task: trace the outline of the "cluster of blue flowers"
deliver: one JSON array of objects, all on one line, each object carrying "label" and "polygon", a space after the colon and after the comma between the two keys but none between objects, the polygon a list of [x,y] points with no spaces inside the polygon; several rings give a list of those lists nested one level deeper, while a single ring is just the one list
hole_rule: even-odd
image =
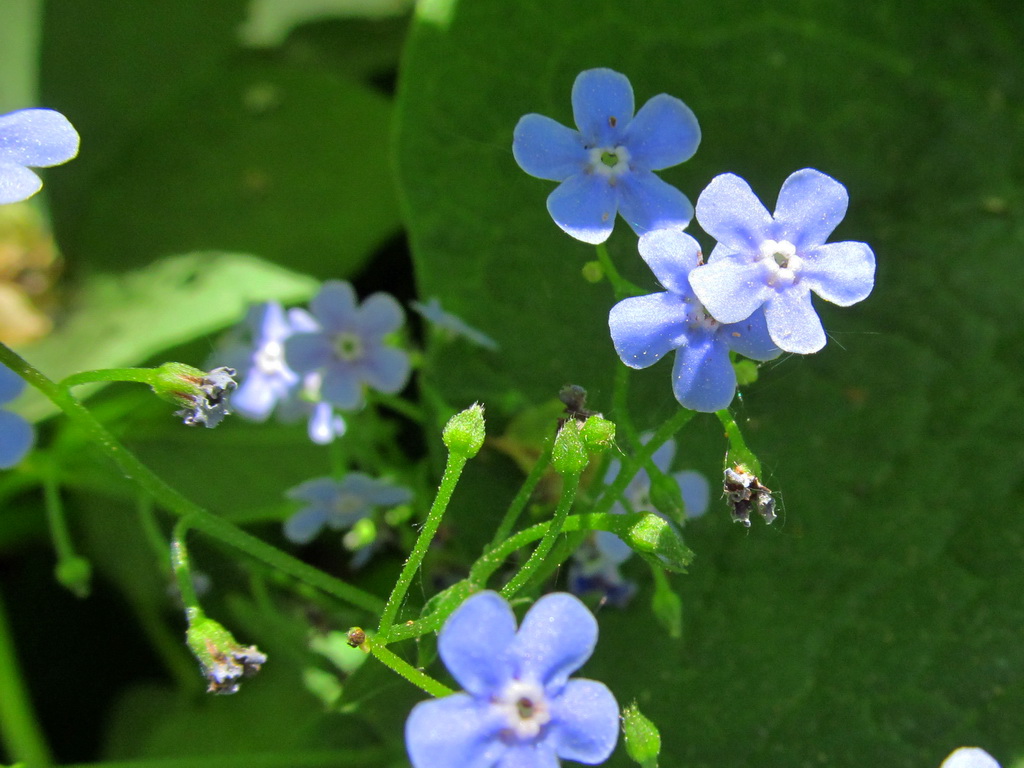
[{"label": "cluster of blue flowers", "polygon": [[241,382],[231,401],[235,411],[247,418],[263,422],[275,411],[284,422],[307,417],[310,440],[318,444],[327,444],[345,432],[345,421],[338,411],[352,411],[363,407],[365,387],[391,394],[400,391],[408,381],[411,368],[408,353],[385,342],[388,336],[402,329],[405,314],[397,301],[388,294],[376,293],[360,304],[350,283],[329,280],[310,302],[310,311],[296,308],[285,311],[276,301],[253,306],[242,324],[215,359],[237,369]]},{"label": "cluster of blue flowers", "polygon": [[696,204],[696,220],[717,242],[705,264],[699,243],[683,232],[694,212],[686,197],[652,173],[692,157],[701,137],[694,114],[679,100],[662,93],[649,101],[633,116],[633,91],[624,75],[604,68],[581,72],[571,92],[576,132],[536,113],[522,117],[514,132],[513,153],[521,168],[533,176],[562,182],[548,198],[548,210],[557,225],[575,238],[598,245],[610,236],[618,212],[639,236],[639,253],[666,291],[627,298],[615,305],[608,316],[611,338],[621,361],[633,368],[646,368],[674,350],[673,393],[684,407],[709,413],[729,406],[737,386],[731,352],[764,362],[784,352],[807,354],[820,350],[827,340],[811,301],[811,294],[844,307],[865,299],[873,287],[875,262],[871,248],[862,242],[825,242],[846,213],[848,198],[845,186],[819,171],[807,168],[794,173],[783,183],[773,215],[768,212],[745,181],[732,174],[717,175],[701,193]]},{"label": "cluster of blue flowers", "polygon": [[[77,131],[61,113],[47,109],[26,109],[0,116],[0,205],[23,201],[38,192],[42,186],[42,180],[31,168],[49,167],[69,161],[77,155],[80,141]],[[7,469],[19,464],[31,448],[34,441],[34,429],[23,417],[6,410],[0,410],[0,469]],[[0,365],[0,406],[10,402],[23,391],[25,382],[6,366]]]}]

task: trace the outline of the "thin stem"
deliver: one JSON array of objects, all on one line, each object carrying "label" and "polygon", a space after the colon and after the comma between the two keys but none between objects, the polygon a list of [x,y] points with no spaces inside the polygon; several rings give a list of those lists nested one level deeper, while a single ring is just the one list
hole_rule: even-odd
[{"label": "thin stem", "polygon": [[539,568],[554,545],[556,539],[563,529],[569,510],[574,502],[580,479],[580,473],[563,474],[563,487],[555,514],[546,533],[526,562],[519,571],[500,591],[502,596],[507,599],[511,597],[528,582],[533,573]]},{"label": "thin stem", "polygon": [[68,528],[61,498],[59,484],[54,469],[48,464],[43,469],[41,476],[46,514],[53,544],[59,561],[71,560],[77,557]]},{"label": "thin stem", "polygon": [[201,612],[191,573],[190,560],[185,542],[185,538],[190,527],[190,521],[188,517],[180,519],[175,525],[172,533],[171,552],[171,567],[174,574],[182,602],[188,615],[194,610]]},{"label": "thin stem", "polygon": [[104,382],[135,382],[151,384],[155,377],[155,369],[145,368],[117,368],[113,369],[101,369],[82,372],[70,375],[57,383],[62,390],[69,390],[74,387],[89,383]]},{"label": "thin stem", "polygon": [[2,595],[0,595],[0,695],[0,730],[10,758],[16,763],[23,762],[32,768],[38,768],[52,763],[51,755],[40,727],[34,715],[28,692],[22,678],[7,620]]},{"label": "thin stem", "polygon": [[383,645],[368,639],[368,643],[373,656],[409,682],[431,695],[440,698],[454,692],[449,688],[402,659]]},{"label": "thin stem", "polygon": [[613,384],[613,397],[614,419],[617,426],[621,428],[630,449],[635,450],[640,443],[639,436],[630,416],[628,405],[628,394],[630,369],[625,365],[616,365],[615,377]]},{"label": "thin stem", "polygon": [[723,426],[730,446],[727,455],[727,461],[732,463],[743,464],[756,476],[761,476],[761,467],[759,459],[748,447],[739,426],[728,409],[716,411],[716,415]]},{"label": "thin stem", "polygon": [[492,539],[490,546],[495,547],[510,534],[548,466],[550,462],[554,441],[549,437],[544,443],[542,453],[534,464],[520,489],[510,504]]},{"label": "thin stem", "polygon": [[420,407],[413,403],[400,397],[376,391],[367,394],[373,402],[405,417],[411,421],[415,422],[421,425],[426,425],[428,418],[426,412]]},{"label": "thin stem", "polygon": [[139,516],[139,521],[146,540],[160,564],[161,570],[165,575],[171,575],[172,571],[166,557],[168,544],[157,522],[152,499],[148,494],[140,493],[137,499],[137,509]]},{"label": "thin stem", "polygon": [[449,452],[443,476],[436,496],[424,524],[383,611],[378,630],[378,636],[386,639],[414,577],[420,567],[447,508],[467,460],[465,455],[454,452]]},{"label": "thin stem", "polygon": [[191,516],[193,528],[212,536],[264,562],[352,605],[374,614],[382,609],[382,602],[378,597],[350,585],[287,554],[195,504],[167,484],[131,453],[75,398],[24,360],[5,345],[0,344],[0,362],[10,368],[50,399],[111,459],[117,464],[124,474],[152,496],[160,507],[180,517]]},{"label": "thin stem", "polygon": [[617,301],[635,295],[641,295],[646,292],[621,276],[611,259],[605,243],[595,245],[599,263],[612,286]]}]

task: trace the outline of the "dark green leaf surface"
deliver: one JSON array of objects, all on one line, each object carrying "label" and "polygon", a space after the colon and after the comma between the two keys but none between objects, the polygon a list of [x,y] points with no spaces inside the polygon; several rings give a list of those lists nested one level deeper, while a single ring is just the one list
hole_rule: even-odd
[{"label": "dark green leaf surface", "polygon": [[[400,88],[399,171],[421,289],[500,342],[501,355],[483,357],[451,349],[434,355],[442,389],[456,402],[497,400],[515,388],[539,402],[570,381],[591,389],[591,406],[608,410],[614,357],[606,328],[611,289],[584,283],[578,272],[594,251],[562,234],[547,216],[543,201],[554,185],[520,173],[510,153],[513,126],[522,114],[535,111],[571,125],[570,87],[581,69],[606,65],[630,76],[640,104],[661,91],[681,97],[697,113],[705,138],[694,160],[661,174],[694,198],[716,173],[742,174],[770,206],[785,176],[802,167],[816,167],[848,185],[852,207],[834,238],[868,241],[879,258],[877,289],[866,302],[850,309],[821,308],[831,341],[820,355],[771,362],[737,408],[748,439],[769,470],[764,482],[782,492],[783,517],[771,528],[733,526],[722,503],[687,529],[687,543],[697,554],[689,575],[672,577],[684,601],[684,636],[677,642],[651,626],[644,592],[628,614],[601,611],[602,643],[585,673],[606,680],[624,703],[635,697],[663,733],[663,766],[936,766],[956,745],[982,744],[1006,765],[1024,754],[1024,652],[1019,641],[1024,619],[1024,451],[1021,440],[1022,258],[1024,251],[1024,77],[1019,44],[1024,28],[1016,3],[932,3],[912,10],[899,4],[696,2],[653,0],[640,4],[554,0],[543,3],[423,3],[415,27]],[[642,426],[651,426],[672,413],[669,362],[633,377]],[[655,289],[635,252],[635,239],[620,219],[609,246],[629,278]],[[725,450],[714,426],[696,424],[687,458],[702,450],[709,470]]]}]

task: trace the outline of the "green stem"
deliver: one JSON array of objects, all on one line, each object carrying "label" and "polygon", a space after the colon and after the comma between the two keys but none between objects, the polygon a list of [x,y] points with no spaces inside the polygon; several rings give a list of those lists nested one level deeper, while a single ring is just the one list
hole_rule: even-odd
[{"label": "green stem", "polygon": [[411,421],[421,425],[426,425],[428,418],[426,412],[420,407],[413,403],[400,397],[376,391],[373,391],[367,394],[371,401],[405,417]]},{"label": "green stem", "polygon": [[111,761],[95,763],[66,765],[61,768],[321,768],[335,768],[339,766],[360,766],[385,764],[390,756],[386,749],[373,747],[361,749],[328,750],[248,754],[228,754],[203,757],[194,756],[122,761]]},{"label": "green stem", "polygon": [[71,560],[77,557],[71,538],[64,513],[60,492],[59,484],[54,469],[47,464],[41,474],[44,496],[44,504],[48,523],[54,547],[59,561]]},{"label": "green stem", "polygon": [[729,449],[727,453],[727,463],[741,464],[745,465],[754,476],[761,476],[761,467],[759,459],[748,447],[737,423],[728,409],[723,409],[715,413],[724,428],[729,444]]},{"label": "green stem", "polygon": [[521,569],[500,591],[502,596],[507,599],[511,597],[528,582],[533,573],[539,568],[554,545],[556,539],[563,529],[569,510],[574,502],[580,479],[580,473],[570,473],[563,475],[563,486],[557,509],[546,533]]},{"label": "green stem", "polygon": [[293,557],[200,507],[169,486],[131,453],[68,391],[49,379],[5,345],[0,344],[0,362],[10,368],[54,402],[127,476],[153,497],[160,507],[180,517],[190,517],[192,527],[216,538],[255,558],[264,562],[352,605],[373,613],[380,611],[383,604],[378,597],[359,589]]},{"label": "green stem", "polygon": [[610,257],[606,245],[604,243],[596,245],[598,260],[613,289],[616,300],[621,300],[627,297],[638,295],[642,295],[646,292],[621,276]]},{"label": "green stem", "polygon": [[393,624],[406,594],[412,583],[414,577],[420,567],[447,508],[467,460],[465,455],[454,452],[449,452],[444,472],[437,494],[419,535],[387,602],[382,614],[377,634],[387,642],[387,635]]},{"label": "green stem", "polygon": [[134,382],[152,384],[155,378],[155,369],[145,368],[117,368],[113,369],[104,369],[92,370],[73,374],[61,380],[57,385],[63,390],[68,391],[74,387],[89,383],[106,382]]},{"label": "green stem", "polygon": [[2,596],[0,596],[0,731],[9,756],[15,763],[23,762],[31,768],[38,768],[52,763],[51,755],[40,727],[34,716],[28,693],[21,675],[13,640],[7,622]]},{"label": "green stem", "polygon": [[510,504],[491,541],[490,546],[494,547],[508,537],[550,463],[554,440],[549,438],[544,443],[542,453],[534,464],[520,489]]},{"label": "green stem", "polygon": [[191,526],[189,518],[183,518],[175,524],[172,535],[171,550],[171,567],[174,574],[182,602],[187,614],[194,609],[201,612],[191,573],[190,561],[185,541],[188,531]]},{"label": "green stem", "polygon": [[635,450],[640,444],[639,435],[629,413],[628,402],[628,393],[630,369],[625,365],[617,365],[613,385],[613,397],[614,419],[617,426],[621,427],[630,450]]},{"label": "green stem", "polygon": [[146,540],[159,563],[161,571],[166,575],[171,575],[172,572],[166,557],[168,544],[157,522],[152,499],[148,494],[140,493],[137,499],[137,509],[139,516],[139,522]]},{"label": "green stem", "polygon": [[395,672],[414,685],[431,695],[440,698],[454,692],[449,688],[402,659],[383,645],[368,639],[372,655]]}]

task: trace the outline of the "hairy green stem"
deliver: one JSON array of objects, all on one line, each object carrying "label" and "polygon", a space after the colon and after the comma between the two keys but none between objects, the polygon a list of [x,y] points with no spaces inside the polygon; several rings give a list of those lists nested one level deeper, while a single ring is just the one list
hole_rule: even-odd
[{"label": "hairy green stem", "polygon": [[646,292],[621,276],[611,259],[606,244],[602,243],[595,246],[599,262],[613,289],[616,300],[621,300],[627,297],[638,295],[642,295]]},{"label": "hairy green stem", "polygon": [[723,409],[715,413],[724,428],[729,444],[729,449],[727,455],[727,462],[745,465],[756,476],[760,476],[762,470],[759,459],[748,447],[739,426],[728,409]]},{"label": "hairy green stem", "polygon": [[106,382],[137,382],[151,385],[155,378],[155,369],[147,368],[117,368],[113,369],[102,369],[86,371],[70,375],[58,382],[57,386],[63,390],[68,391],[74,387],[89,383]]},{"label": "hairy green stem", "polygon": [[368,639],[367,642],[370,647],[373,656],[409,682],[435,697],[444,697],[454,692],[449,688],[402,659],[383,645]]},{"label": "hairy green stem", "polygon": [[71,393],[48,378],[5,345],[0,344],[0,362],[13,370],[57,405],[125,474],[151,496],[160,507],[180,517],[190,517],[192,527],[224,542],[347,603],[372,613],[380,611],[383,604],[378,597],[359,589],[289,555],[195,504],[167,484],[124,447]]},{"label": "hairy green stem", "polygon": [[383,611],[377,634],[387,642],[388,633],[394,623],[405,596],[424,559],[449,503],[467,460],[465,455],[450,451],[438,491],[424,524]]},{"label": "hairy green stem", "polygon": [[191,521],[187,517],[181,519],[175,524],[172,535],[171,550],[171,568],[174,574],[182,602],[187,614],[192,610],[201,611],[199,603],[191,573],[191,566],[185,540],[188,531],[191,526]]}]

